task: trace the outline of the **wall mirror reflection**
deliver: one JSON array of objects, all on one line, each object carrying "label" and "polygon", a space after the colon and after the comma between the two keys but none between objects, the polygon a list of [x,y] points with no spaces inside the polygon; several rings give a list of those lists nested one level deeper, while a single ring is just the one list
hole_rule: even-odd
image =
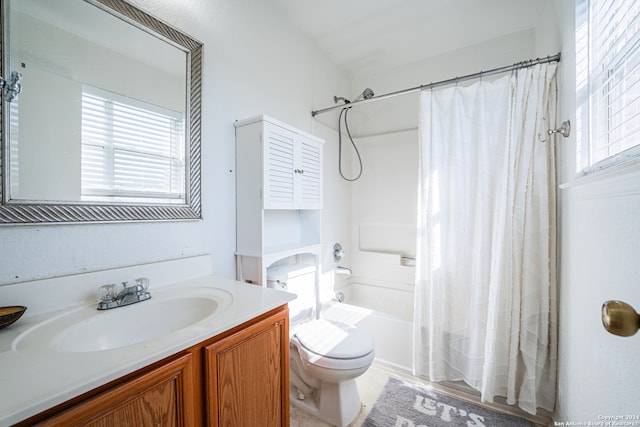
[{"label": "wall mirror reflection", "polygon": [[20,72],[20,93],[13,99],[5,90],[3,96],[2,204],[0,214],[1,223],[110,221],[191,219],[200,217],[200,89],[202,44],[121,0],[3,0],[3,77]]}]

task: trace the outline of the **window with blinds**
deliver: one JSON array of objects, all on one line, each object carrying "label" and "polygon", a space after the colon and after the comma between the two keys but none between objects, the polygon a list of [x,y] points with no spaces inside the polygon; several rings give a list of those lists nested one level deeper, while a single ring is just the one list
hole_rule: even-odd
[{"label": "window with blinds", "polygon": [[[588,0],[588,7],[583,9],[588,15],[586,22],[587,31],[582,24],[576,28],[578,84],[585,78],[580,64],[588,64],[589,120],[589,136],[588,169],[597,170],[636,157],[640,155],[640,0]],[[588,49],[583,48],[587,37]],[[587,55],[587,62],[583,55]]]},{"label": "window with blinds", "polygon": [[136,202],[180,203],[185,201],[185,166],[184,121],[180,113],[85,85],[82,98],[82,200],[110,200],[116,202],[125,202],[135,198]]}]

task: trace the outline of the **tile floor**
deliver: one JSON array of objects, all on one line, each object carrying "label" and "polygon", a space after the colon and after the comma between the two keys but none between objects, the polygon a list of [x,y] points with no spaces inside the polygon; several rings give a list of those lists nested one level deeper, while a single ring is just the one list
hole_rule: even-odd
[{"label": "tile floor", "polygon": [[[464,390],[465,386],[454,388],[447,387],[436,384],[430,384],[426,381],[382,364],[374,362],[367,372],[356,380],[363,405],[361,412],[353,423],[348,427],[360,427],[390,376],[397,378],[427,385],[442,393],[448,394],[460,399],[529,419],[540,427],[552,425],[550,418],[546,416],[532,416],[508,405],[499,403],[489,404],[480,403],[478,397],[468,390]],[[291,427],[331,427],[330,425],[292,406],[290,423]]]}]

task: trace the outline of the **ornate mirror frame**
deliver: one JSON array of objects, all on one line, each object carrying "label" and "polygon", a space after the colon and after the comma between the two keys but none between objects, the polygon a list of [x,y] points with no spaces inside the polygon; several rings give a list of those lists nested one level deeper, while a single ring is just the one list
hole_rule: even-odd
[{"label": "ornate mirror frame", "polygon": [[[0,225],[85,223],[106,222],[161,221],[201,219],[201,89],[203,44],[122,0],[84,0],[123,20],[180,48],[187,54],[187,81],[186,144],[186,199],[184,204],[125,204],[69,202],[44,203],[32,202],[8,202],[8,174],[7,161],[9,153],[7,136],[8,120],[6,116],[6,101],[2,98],[2,124],[0,144],[2,149],[0,161]],[[9,47],[5,45],[8,38],[5,22],[8,16],[9,5],[7,0],[0,0],[0,20],[2,27],[0,34],[0,67],[7,76],[10,72],[4,65],[9,63]]]}]

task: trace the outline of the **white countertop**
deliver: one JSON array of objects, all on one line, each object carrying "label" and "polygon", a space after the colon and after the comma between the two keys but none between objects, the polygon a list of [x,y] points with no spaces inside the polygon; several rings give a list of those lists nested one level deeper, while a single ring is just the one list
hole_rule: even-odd
[{"label": "white countertop", "polygon": [[[181,351],[293,300],[295,295],[280,291],[211,276],[207,276],[168,284],[156,289],[151,286],[152,301],[170,298],[174,295],[188,296],[215,292],[226,297],[227,306],[189,326],[174,332],[136,344],[106,350],[86,352],[59,352],[41,343],[31,347],[17,345],[26,334],[31,333],[48,320],[91,304],[78,304],[51,312],[24,317],[9,327],[0,330],[0,426],[9,426],[106,383]],[[144,301],[137,304],[105,311],[115,313],[119,310],[134,310],[148,302]],[[125,333],[136,324],[114,324]]]}]

